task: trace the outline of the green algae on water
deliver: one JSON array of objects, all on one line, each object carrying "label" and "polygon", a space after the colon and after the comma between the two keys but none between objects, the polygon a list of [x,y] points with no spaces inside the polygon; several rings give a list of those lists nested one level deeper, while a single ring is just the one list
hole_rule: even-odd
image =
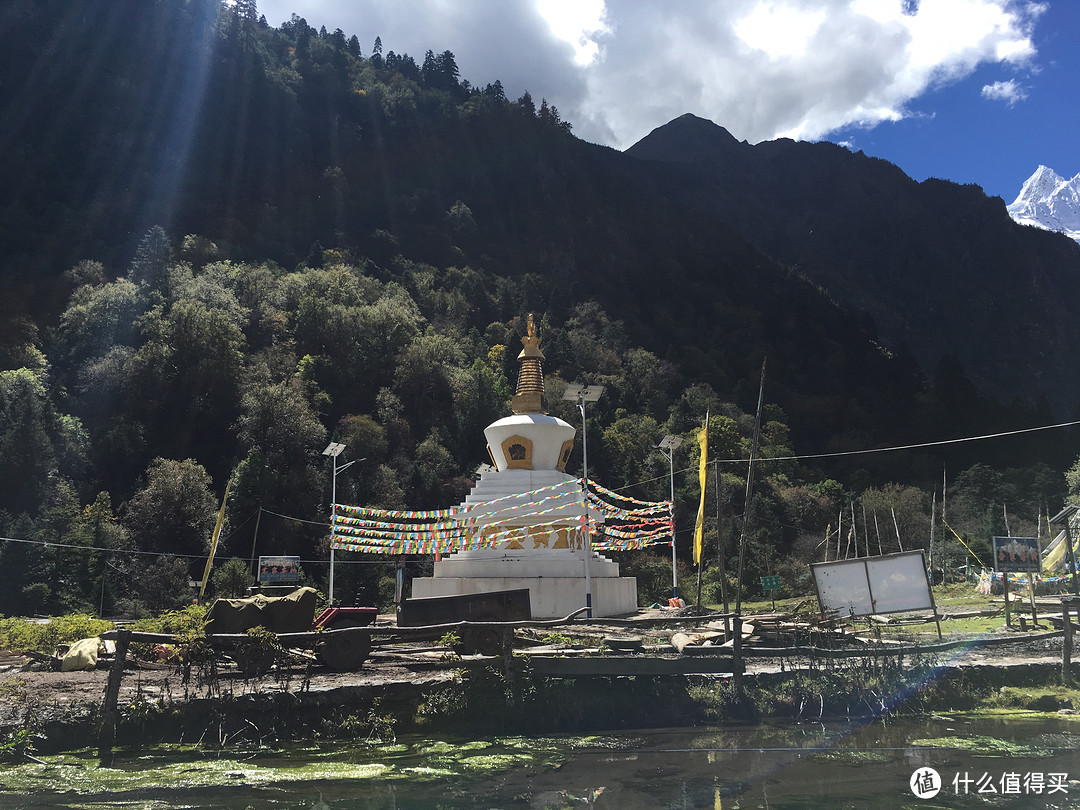
[{"label": "green algae on water", "polygon": [[892,758],[887,754],[879,751],[847,749],[838,749],[830,751],[817,753],[811,757],[816,760],[847,765],[859,766],[890,762]]},{"label": "green algae on water", "polygon": [[1007,757],[1020,756],[1032,758],[1049,757],[1055,754],[1053,749],[1036,746],[984,735],[967,735],[933,738],[914,739],[910,745],[915,746],[961,750],[982,757]]},{"label": "green algae on water", "polygon": [[410,745],[400,741],[382,746],[300,746],[259,750],[243,754],[194,749],[189,746],[163,746],[128,756],[118,754],[112,766],[103,766],[89,749],[6,768],[0,781],[0,798],[6,793],[17,795],[101,796],[106,794],[161,793],[203,788],[228,787],[271,788],[317,782],[428,781],[474,778],[511,769],[558,767],[569,756],[565,742],[518,737],[493,740],[419,740]]}]

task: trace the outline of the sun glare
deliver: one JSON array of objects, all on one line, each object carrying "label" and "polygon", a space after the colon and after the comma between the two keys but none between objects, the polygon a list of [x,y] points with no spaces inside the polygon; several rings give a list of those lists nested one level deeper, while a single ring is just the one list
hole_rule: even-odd
[{"label": "sun glare", "polygon": [[599,54],[599,45],[594,37],[609,30],[605,21],[606,9],[604,0],[538,0],[537,7],[540,13],[556,36],[572,45],[575,52],[575,62],[583,66],[592,63]]},{"label": "sun glare", "polygon": [[754,7],[752,11],[735,24],[734,31],[743,42],[752,48],[766,53],[771,59],[798,55],[804,52],[813,36],[825,19],[825,11],[806,12],[787,5],[769,2],[763,2]]}]

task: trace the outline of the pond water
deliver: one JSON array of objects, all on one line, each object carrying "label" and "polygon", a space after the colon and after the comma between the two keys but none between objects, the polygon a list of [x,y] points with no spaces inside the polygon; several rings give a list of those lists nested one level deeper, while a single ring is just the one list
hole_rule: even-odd
[{"label": "pond water", "polygon": [[476,740],[401,737],[392,745],[326,743],[230,752],[172,747],[120,752],[111,768],[100,768],[90,753],[42,758],[45,762],[0,767],[0,808],[138,808],[156,810],[179,808],[362,810],[429,808],[702,808],[730,810],[761,808],[1080,808],[1080,720],[1047,715],[905,719],[865,724],[819,723],[656,729],[588,736],[498,737]]}]

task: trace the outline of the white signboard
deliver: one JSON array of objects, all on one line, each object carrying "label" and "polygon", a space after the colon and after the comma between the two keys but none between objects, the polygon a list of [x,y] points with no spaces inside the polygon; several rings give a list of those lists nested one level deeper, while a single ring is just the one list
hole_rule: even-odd
[{"label": "white signboard", "polygon": [[819,603],[823,612],[837,612],[842,616],[861,616],[933,609],[934,605],[922,550],[881,556],[812,564],[811,568],[817,588]]}]

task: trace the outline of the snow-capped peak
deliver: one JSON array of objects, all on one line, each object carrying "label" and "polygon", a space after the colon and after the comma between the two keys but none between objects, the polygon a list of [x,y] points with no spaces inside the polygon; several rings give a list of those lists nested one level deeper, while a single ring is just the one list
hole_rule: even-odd
[{"label": "snow-capped peak", "polygon": [[1080,173],[1067,181],[1046,166],[1040,165],[1032,176],[1027,179],[1015,201],[1007,207],[1009,213],[1016,222],[1060,232],[1080,242]]}]

